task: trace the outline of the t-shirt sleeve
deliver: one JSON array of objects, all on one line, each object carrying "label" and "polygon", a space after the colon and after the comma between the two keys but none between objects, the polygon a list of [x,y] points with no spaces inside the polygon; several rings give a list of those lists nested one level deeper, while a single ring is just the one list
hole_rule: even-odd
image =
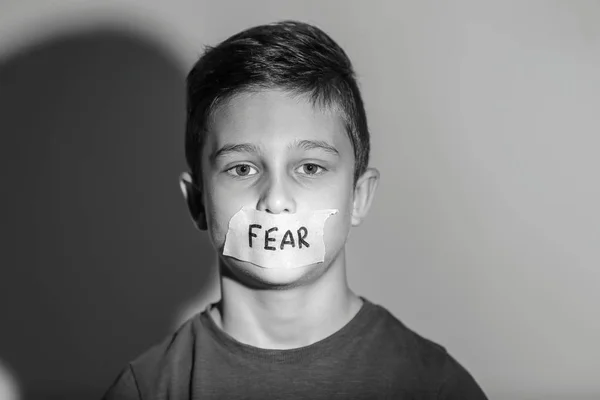
[{"label": "t-shirt sleeve", "polygon": [[131,365],[128,365],[119,375],[111,386],[102,398],[102,400],[142,400]]},{"label": "t-shirt sleeve", "polygon": [[448,353],[443,372],[443,380],[437,398],[440,400],[488,400],[483,391],[469,372],[452,357]]}]

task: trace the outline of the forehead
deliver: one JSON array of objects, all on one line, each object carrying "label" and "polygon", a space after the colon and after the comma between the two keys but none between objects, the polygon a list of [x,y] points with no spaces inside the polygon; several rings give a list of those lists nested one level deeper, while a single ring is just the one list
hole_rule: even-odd
[{"label": "forehead", "polygon": [[352,145],[346,131],[342,117],[335,107],[331,109],[323,109],[316,107],[304,96],[293,96],[282,91],[274,90],[266,90],[257,92],[243,93],[233,98],[218,108],[213,115],[208,135],[205,142],[208,150],[217,148],[225,144],[238,143],[253,143],[268,149],[282,148],[297,140],[316,140],[325,141],[336,147],[340,153],[352,152]]}]

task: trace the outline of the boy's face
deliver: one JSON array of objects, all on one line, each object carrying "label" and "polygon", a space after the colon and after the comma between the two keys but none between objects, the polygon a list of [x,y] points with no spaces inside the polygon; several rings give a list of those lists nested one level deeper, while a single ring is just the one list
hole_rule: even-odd
[{"label": "boy's face", "polygon": [[[237,277],[267,286],[299,284],[321,274],[342,251],[351,226],[359,222],[354,216],[354,156],[352,144],[345,130],[342,119],[334,112],[320,110],[301,97],[292,97],[280,91],[262,91],[257,93],[248,93],[235,97],[215,113],[202,150],[202,189],[201,197],[205,212],[206,226],[212,241],[226,267]],[[230,218],[243,207],[248,207],[274,214],[331,209],[340,210],[326,221],[324,233],[325,262],[292,269],[264,269],[253,264],[222,255]]]}]

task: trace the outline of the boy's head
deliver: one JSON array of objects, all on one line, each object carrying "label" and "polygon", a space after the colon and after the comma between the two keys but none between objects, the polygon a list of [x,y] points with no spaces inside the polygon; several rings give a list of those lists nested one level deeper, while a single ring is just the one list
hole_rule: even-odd
[{"label": "boy's head", "polygon": [[335,110],[343,120],[344,126],[353,146],[355,158],[355,180],[364,172],[368,165],[370,145],[366,114],[351,62],[342,48],[321,30],[308,24],[292,21],[254,27],[234,35],[214,48],[209,48],[194,66],[188,76],[187,120],[186,133],[186,158],[195,183],[201,175],[201,149],[210,126],[211,119],[216,109],[238,94],[273,89],[281,90],[293,96],[307,98],[315,107],[325,110]]},{"label": "boy's head", "polygon": [[[301,22],[286,21],[252,28],[235,35],[213,48],[209,48],[194,66],[188,77],[186,156],[191,175],[183,175],[182,186],[193,218],[201,229],[207,229],[216,248],[221,254],[229,220],[241,207],[250,207],[275,214],[331,208],[341,211],[327,223],[325,233],[327,256],[322,266],[302,269],[307,277],[326,269],[341,253],[351,225],[358,225],[368,209],[378,178],[378,171],[367,168],[369,156],[369,135],[365,110],[350,61],[346,54],[331,38],[318,28]],[[302,271],[260,271],[239,260],[224,260],[234,273],[241,271],[265,281],[279,280],[283,285],[303,276]]]}]

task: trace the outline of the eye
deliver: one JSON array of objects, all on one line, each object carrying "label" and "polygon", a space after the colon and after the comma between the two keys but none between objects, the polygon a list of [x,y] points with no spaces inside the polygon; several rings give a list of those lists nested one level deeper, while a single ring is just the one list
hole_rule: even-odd
[{"label": "eye", "polygon": [[298,173],[305,175],[318,175],[322,174],[325,170],[324,168],[316,164],[311,163],[307,163],[302,165],[298,168]]},{"label": "eye", "polygon": [[227,173],[234,176],[241,177],[254,175],[258,172],[255,168],[248,164],[239,164],[227,170]]}]

